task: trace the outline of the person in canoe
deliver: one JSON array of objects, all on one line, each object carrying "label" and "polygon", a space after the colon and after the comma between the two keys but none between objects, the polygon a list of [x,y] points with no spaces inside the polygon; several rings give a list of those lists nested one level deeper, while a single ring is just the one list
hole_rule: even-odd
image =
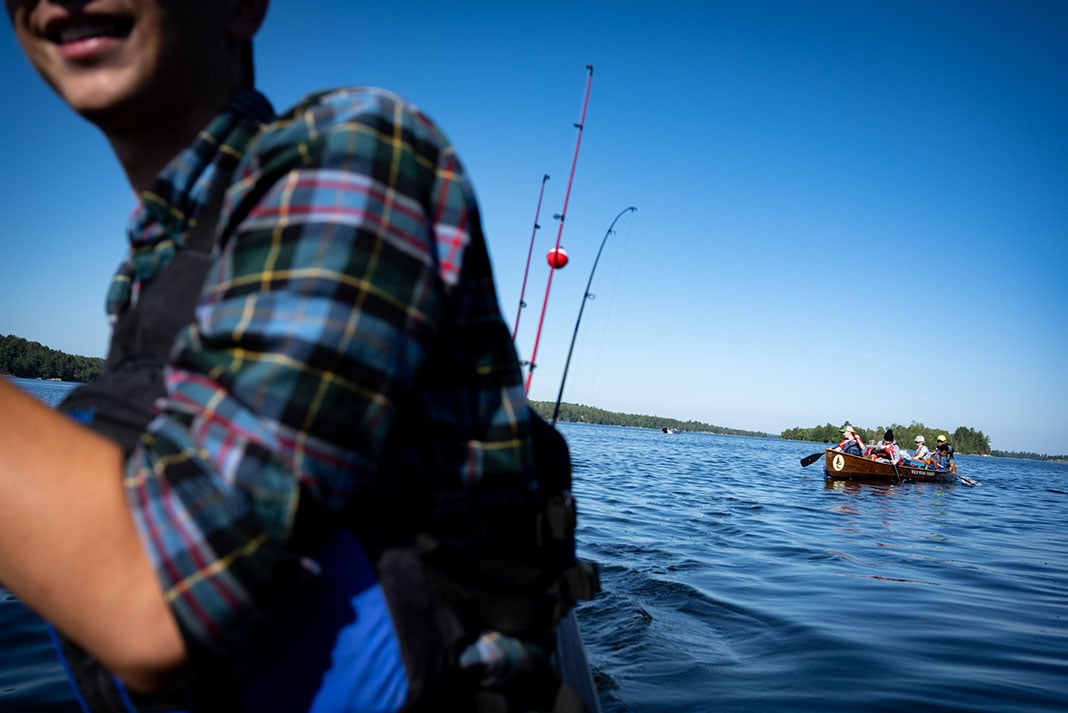
[{"label": "person in canoe", "polygon": [[846,425],[840,431],[842,438],[834,449],[843,453],[860,456],[864,451],[864,444],[852,425]]},{"label": "person in canoe", "polygon": [[938,470],[949,470],[956,474],[956,467],[954,459],[954,448],[948,443],[946,435],[940,434],[936,440],[936,449],[932,456]]},{"label": "person in canoe", "polygon": [[887,429],[884,434],[884,439],[870,451],[869,456],[872,460],[882,462],[897,463],[901,461],[901,452],[896,442],[892,429]]},{"label": "person in canoe", "polygon": [[911,457],[913,460],[922,461],[926,461],[930,456],[930,450],[925,444],[925,438],[922,434],[916,436],[914,440],[915,449]]},{"label": "person in canoe", "polygon": [[931,469],[937,469],[937,465],[925,443],[925,437],[922,435],[917,435],[914,440],[915,448],[911,455],[906,450],[902,455],[902,462],[915,467],[919,467]]}]

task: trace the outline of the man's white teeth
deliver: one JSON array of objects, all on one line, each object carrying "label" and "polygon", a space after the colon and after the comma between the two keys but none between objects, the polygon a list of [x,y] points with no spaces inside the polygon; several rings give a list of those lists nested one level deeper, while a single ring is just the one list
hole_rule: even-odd
[{"label": "man's white teeth", "polygon": [[57,38],[60,43],[69,43],[101,36],[118,36],[120,31],[116,23],[102,20],[95,22],[83,23],[65,27],[59,31]]}]

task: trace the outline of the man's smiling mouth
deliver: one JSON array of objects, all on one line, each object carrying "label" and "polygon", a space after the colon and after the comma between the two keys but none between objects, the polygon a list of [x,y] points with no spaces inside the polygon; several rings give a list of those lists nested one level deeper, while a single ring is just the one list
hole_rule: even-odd
[{"label": "man's smiling mouth", "polygon": [[133,24],[132,19],[120,17],[88,16],[79,17],[55,21],[46,28],[46,36],[53,42],[60,45],[83,41],[96,38],[123,38],[129,35]]}]

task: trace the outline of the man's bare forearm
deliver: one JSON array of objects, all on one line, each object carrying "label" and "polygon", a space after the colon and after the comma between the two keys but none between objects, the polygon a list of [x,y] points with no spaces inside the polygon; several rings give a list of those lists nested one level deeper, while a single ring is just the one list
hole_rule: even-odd
[{"label": "man's bare forearm", "polygon": [[184,645],[130,516],[122,485],[123,454],[118,446],[67,418],[0,378],[0,582],[56,627],[83,646],[135,689],[157,690],[185,660]]}]

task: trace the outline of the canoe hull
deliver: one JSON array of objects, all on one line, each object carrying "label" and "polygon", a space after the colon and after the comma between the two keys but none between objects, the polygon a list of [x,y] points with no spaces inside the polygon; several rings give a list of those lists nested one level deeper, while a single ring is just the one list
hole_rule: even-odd
[{"label": "canoe hull", "polygon": [[849,480],[876,483],[925,482],[952,482],[956,477],[951,471],[939,471],[911,466],[901,462],[895,468],[893,464],[875,461],[862,457],[839,452],[832,449],[825,449],[825,475],[830,480]]}]

